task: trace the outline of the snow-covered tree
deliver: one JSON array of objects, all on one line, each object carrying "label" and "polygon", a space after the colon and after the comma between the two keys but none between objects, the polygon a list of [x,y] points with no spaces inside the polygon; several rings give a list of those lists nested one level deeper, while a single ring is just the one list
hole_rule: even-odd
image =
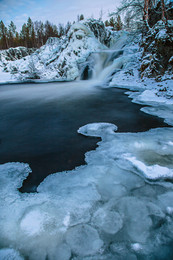
[{"label": "snow-covered tree", "polygon": [[12,22],[14,21],[11,21],[9,26],[8,27],[8,36],[10,48],[11,46],[15,46],[14,45],[16,34],[16,27],[14,23]]},{"label": "snow-covered tree", "polygon": [[31,57],[29,62],[28,71],[28,78],[31,79],[39,79],[40,77],[39,78],[39,73],[36,67],[35,66],[34,62],[32,57]]},{"label": "snow-covered tree", "polygon": [[132,28],[135,27],[140,27],[138,26],[142,23],[143,19],[144,4],[144,0],[122,0],[119,7],[118,7],[116,11],[110,14],[111,16],[115,16],[122,15],[126,16],[128,12],[128,26]]},{"label": "snow-covered tree", "polygon": [[146,28],[150,29],[149,28],[148,20],[153,18],[148,16],[150,16],[150,9],[154,9],[156,13],[158,10],[156,11],[156,6],[159,5],[161,6],[160,11],[162,15],[161,14],[161,19],[166,23],[167,17],[166,19],[167,5],[168,5],[173,2],[172,0],[122,0],[119,7],[118,7],[116,11],[110,14],[112,16],[116,16],[119,14],[123,14],[124,16],[125,21],[128,28],[140,27],[143,26],[143,22],[145,24]]},{"label": "snow-covered tree", "polygon": [[68,21],[64,29],[65,31],[66,36],[71,27],[71,23]]},{"label": "snow-covered tree", "polygon": [[130,29],[131,16],[129,11],[127,11],[124,18],[125,26],[125,28]]},{"label": "snow-covered tree", "polygon": [[65,29],[62,23],[61,22],[58,26],[58,37],[60,37],[64,35],[65,33]]}]

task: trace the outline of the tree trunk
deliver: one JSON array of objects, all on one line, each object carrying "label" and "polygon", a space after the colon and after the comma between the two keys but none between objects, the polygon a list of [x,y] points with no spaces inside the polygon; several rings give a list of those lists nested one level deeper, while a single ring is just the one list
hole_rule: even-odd
[{"label": "tree trunk", "polygon": [[148,21],[148,10],[149,4],[149,0],[145,0],[144,5],[144,21]]},{"label": "tree trunk", "polygon": [[144,3],[144,13],[143,17],[144,23],[146,27],[146,28],[149,32],[150,28],[148,22],[149,15],[148,14],[149,4],[151,0],[145,0]]},{"label": "tree trunk", "polygon": [[166,23],[166,19],[167,21],[165,14],[165,5],[164,0],[161,0],[162,16],[162,20],[165,24]]}]

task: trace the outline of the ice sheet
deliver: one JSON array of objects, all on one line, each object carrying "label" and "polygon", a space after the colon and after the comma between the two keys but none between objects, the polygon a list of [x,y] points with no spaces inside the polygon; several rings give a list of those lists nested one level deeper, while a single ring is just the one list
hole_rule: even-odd
[{"label": "ice sheet", "polygon": [[[164,246],[165,238],[168,244],[173,240],[173,234],[169,230],[173,224],[172,183],[167,184],[163,179],[172,179],[173,135],[172,128],[155,129],[144,133],[116,133],[116,126],[102,122],[87,125],[80,128],[78,132],[85,135],[98,136],[102,139],[97,149],[86,154],[87,165],[79,167],[72,171],[49,175],[37,188],[38,193],[30,194],[21,194],[17,189],[22,186],[22,181],[26,178],[31,170],[27,164],[9,163],[0,166],[1,190],[0,210],[1,214],[0,229],[0,242],[1,248],[10,248],[14,260],[18,251],[20,257],[28,257],[32,260],[49,258],[54,260],[58,256],[64,260],[70,259],[73,254],[75,258],[90,259],[112,259],[128,255],[135,260],[138,254],[145,256],[150,254],[157,255]],[[121,242],[125,245],[121,248],[117,245]]]}]

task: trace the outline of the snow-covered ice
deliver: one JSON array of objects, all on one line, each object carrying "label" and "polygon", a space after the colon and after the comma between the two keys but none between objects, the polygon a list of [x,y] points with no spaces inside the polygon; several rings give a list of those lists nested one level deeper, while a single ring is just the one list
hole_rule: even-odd
[{"label": "snow-covered ice", "polygon": [[[173,162],[172,164],[173,152],[172,146],[173,132],[171,128],[154,129],[144,133],[116,133],[117,127],[111,124],[101,123],[95,123],[81,127],[79,132],[85,135],[98,136],[102,138],[97,149],[86,154],[86,165],[78,167],[73,171],[49,175],[39,186],[36,193],[30,194],[21,194],[18,189],[31,170],[27,164],[13,163],[4,164],[0,166],[1,188],[1,198],[0,207],[1,217],[0,226],[1,230],[0,237],[1,248],[10,248],[18,251],[22,258],[29,256],[29,259],[43,259],[47,257],[54,259],[58,256],[65,260],[70,259],[72,255],[81,258],[106,259],[109,248],[111,248],[109,259],[119,253],[114,251],[120,241],[125,243],[121,255],[130,255],[135,260],[137,255],[156,254],[164,246],[163,242],[166,238],[169,244],[173,238],[173,234],[168,231],[173,220],[170,208],[173,208],[172,197],[173,184],[164,181],[164,179],[172,179]],[[159,235],[160,239],[152,239]]]},{"label": "snow-covered ice", "polygon": [[103,243],[98,234],[97,230],[88,225],[79,225],[74,227],[73,227],[68,230],[66,237],[67,244],[69,244],[71,248],[74,253],[80,256],[93,255],[98,252],[98,250],[102,247]]}]

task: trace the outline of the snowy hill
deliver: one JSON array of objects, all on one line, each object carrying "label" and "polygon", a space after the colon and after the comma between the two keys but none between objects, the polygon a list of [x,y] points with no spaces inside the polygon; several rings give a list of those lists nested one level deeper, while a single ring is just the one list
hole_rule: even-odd
[{"label": "snowy hill", "polygon": [[[80,73],[80,65],[87,59],[91,52],[106,49],[108,48],[97,39],[92,31],[85,25],[81,23],[75,23],[71,28],[67,36],[64,36],[59,39],[57,38],[49,38],[46,44],[32,54],[22,58],[18,60],[11,60],[1,65],[2,71],[8,72],[12,75],[12,79],[15,80],[40,79],[45,80],[54,80],[58,79],[65,80],[73,80],[79,77]],[[101,37],[101,35],[98,36]]]}]

